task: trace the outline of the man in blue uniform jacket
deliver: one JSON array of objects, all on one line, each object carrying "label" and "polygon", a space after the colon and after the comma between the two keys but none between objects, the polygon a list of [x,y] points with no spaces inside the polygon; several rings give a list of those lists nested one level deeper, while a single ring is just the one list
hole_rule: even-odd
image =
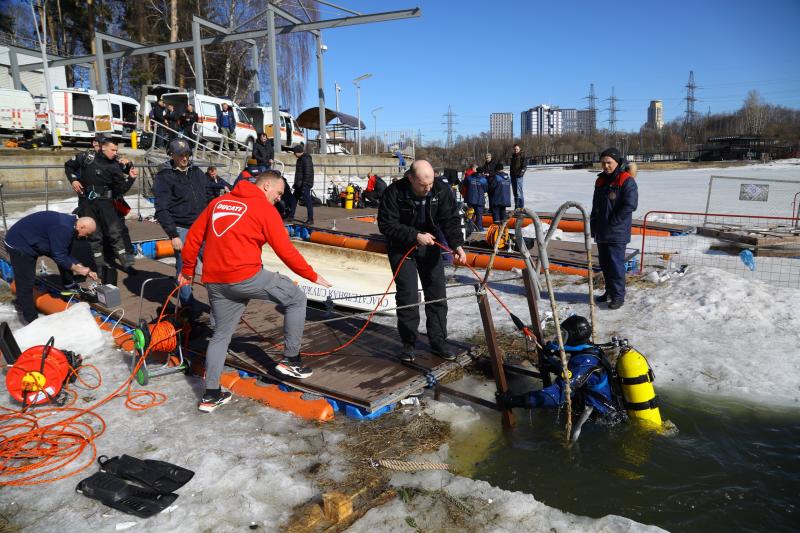
[{"label": "man in blue uniform jacket", "polygon": [[606,293],[596,298],[598,302],[608,302],[608,309],[618,309],[623,305],[625,297],[625,249],[631,238],[632,215],[638,205],[638,189],[633,176],[619,165],[623,160],[621,153],[615,148],[609,148],[601,153],[601,164],[603,168],[596,181],[590,218],[591,234],[597,244],[599,264],[604,275]]},{"label": "man in blue uniform jacket", "polygon": [[52,211],[42,211],[23,217],[10,228],[5,237],[5,246],[10,258],[16,287],[16,304],[23,319],[27,324],[38,318],[33,296],[36,262],[41,255],[52,258],[56,263],[64,281],[71,280],[69,272],[97,280],[97,275],[72,256],[70,251],[74,238],[86,238],[96,230],[96,222],[90,217],[77,217]]}]

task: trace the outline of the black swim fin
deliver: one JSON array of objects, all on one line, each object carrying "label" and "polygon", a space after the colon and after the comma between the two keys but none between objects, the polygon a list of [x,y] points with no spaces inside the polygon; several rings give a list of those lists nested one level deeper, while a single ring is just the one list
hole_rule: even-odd
[{"label": "black swim fin", "polygon": [[146,486],[161,493],[167,494],[175,491],[187,483],[194,476],[194,472],[167,462],[155,460],[143,460],[127,455],[123,455],[109,459],[105,456],[99,456],[98,462],[102,471]]},{"label": "black swim fin", "polygon": [[98,472],[81,481],[76,487],[76,491],[88,497],[95,499],[108,506],[123,512],[145,518],[155,515],[168,507],[177,499],[178,495],[174,494],[164,494],[148,488],[141,487],[110,474],[102,472]]}]

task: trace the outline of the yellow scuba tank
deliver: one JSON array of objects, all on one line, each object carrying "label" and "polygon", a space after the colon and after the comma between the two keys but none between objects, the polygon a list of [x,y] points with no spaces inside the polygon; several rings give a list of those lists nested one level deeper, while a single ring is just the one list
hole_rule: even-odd
[{"label": "yellow scuba tank", "polygon": [[617,360],[616,370],[625,402],[625,407],[629,416],[633,420],[644,423],[643,425],[661,427],[662,423],[657,397],[653,386],[654,376],[644,355],[631,347],[623,347]]},{"label": "yellow scuba tank", "polygon": [[352,184],[348,184],[346,188],[345,209],[353,209],[353,207],[355,192],[354,186]]}]

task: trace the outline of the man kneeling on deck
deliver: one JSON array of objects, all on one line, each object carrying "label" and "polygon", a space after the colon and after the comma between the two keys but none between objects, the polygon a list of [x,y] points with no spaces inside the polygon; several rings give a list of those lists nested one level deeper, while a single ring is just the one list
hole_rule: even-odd
[{"label": "man kneeling on deck", "polygon": [[232,394],[220,389],[220,379],[231,338],[250,299],[268,300],[282,306],[285,311],[284,328],[284,356],[275,370],[288,377],[305,378],[311,376],[311,370],[303,367],[299,353],[306,315],[306,297],[302,290],[286,276],[264,270],[261,259],[263,246],[268,243],[280,259],[297,274],[324,287],[331,287],[330,283],[312,269],[292,244],[274,204],[283,193],[284,181],[277,171],[267,171],[260,175],[254,184],[242,179],[229,194],[213,200],[189,229],[182,254],[183,268],[178,280],[182,284],[191,283],[199,251],[205,240],[205,246],[202,279],[207,289],[215,329],[206,353],[206,391],[198,407],[200,411],[209,412],[229,401]]}]

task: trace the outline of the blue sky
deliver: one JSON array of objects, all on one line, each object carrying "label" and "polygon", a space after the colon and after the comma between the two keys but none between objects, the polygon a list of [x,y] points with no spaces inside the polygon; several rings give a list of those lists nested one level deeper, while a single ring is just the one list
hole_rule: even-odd
[{"label": "blue sky", "polygon": [[[372,131],[371,109],[383,106],[378,118],[378,130],[421,130],[425,141],[444,138],[443,115],[452,104],[458,133],[466,135],[488,130],[489,113],[512,111],[515,135],[519,134],[519,112],[543,103],[568,107],[585,107],[590,83],[594,83],[600,109],[608,108],[612,85],[619,99],[618,130],[637,131],[646,118],[646,109],[651,99],[663,99],[666,121],[683,114],[689,70],[694,70],[698,112],[738,110],[749,89],[757,89],[769,103],[800,109],[800,0],[696,0],[595,2],[579,0],[463,0],[340,0],[339,5],[364,13],[422,7],[420,18],[325,30],[323,36],[328,48],[325,58],[325,89],[329,108],[335,108],[334,82],[339,81],[341,110],[356,114],[356,95],[352,79],[369,72],[373,77],[362,82],[362,119]],[[316,104],[316,69],[314,65],[307,83],[306,108]],[[319,4],[322,18],[337,18],[344,14]],[[608,112],[600,111],[598,121],[607,121]]]}]

